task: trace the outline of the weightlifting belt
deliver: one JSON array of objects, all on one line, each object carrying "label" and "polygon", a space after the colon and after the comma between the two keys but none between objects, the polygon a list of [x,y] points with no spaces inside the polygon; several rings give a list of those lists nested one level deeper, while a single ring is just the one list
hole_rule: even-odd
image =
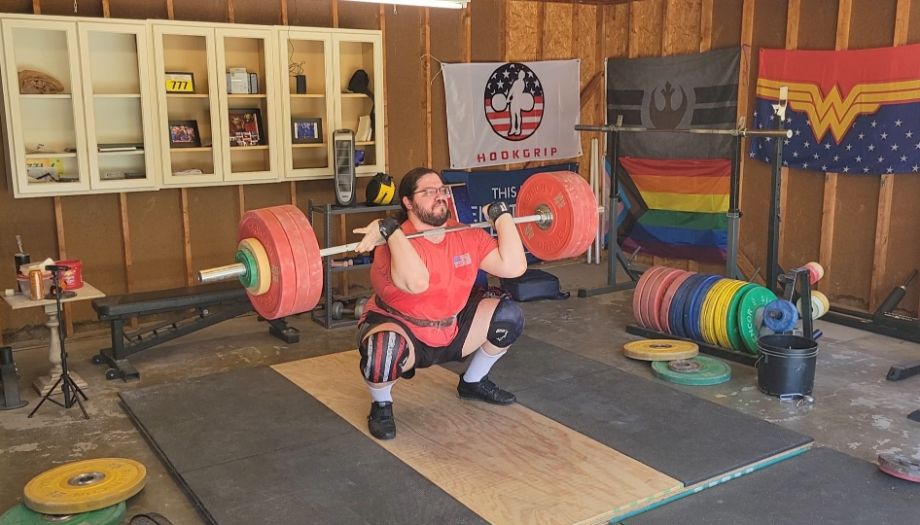
[{"label": "weightlifting belt", "polygon": [[456,315],[450,317],[445,319],[435,320],[422,319],[409,316],[395,309],[388,305],[377,295],[375,295],[375,303],[383,310],[390,314],[419,327],[424,327],[443,328],[451,326],[456,322]]}]

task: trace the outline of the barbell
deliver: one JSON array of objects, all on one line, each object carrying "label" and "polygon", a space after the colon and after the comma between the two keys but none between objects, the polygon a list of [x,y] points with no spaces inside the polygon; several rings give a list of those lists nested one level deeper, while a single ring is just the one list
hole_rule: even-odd
[{"label": "barbell", "polygon": [[[237,237],[238,245],[234,264],[198,271],[198,281],[205,283],[238,278],[245,288],[255,310],[265,319],[275,319],[311,310],[318,304],[324,282],[322,258],[355,250],[359,242],[320,249],[314,231],[306,217],[295,205],[282,205],[247,211],[239,223]],[[525,181],[518,192],[514,221],[518,226],[523,245],[536,257],[542,260],[556,260],[578,256],[585,252],[594,239],[600,209],[588,183],[578,174],[566,171],[533,174]],[[426,237],[491,226],[488,221],[431,229],[409,234],[408,238]]]}]

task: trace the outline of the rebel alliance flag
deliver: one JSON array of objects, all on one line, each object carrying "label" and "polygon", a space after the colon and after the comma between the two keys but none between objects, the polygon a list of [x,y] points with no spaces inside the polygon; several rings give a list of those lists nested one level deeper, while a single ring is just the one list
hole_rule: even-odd
[{"label": "rebel alliance flag", "polygon": [[575,126],[579,121],[580,108],[579,91],[579,60],[557,60],[532,62],[449,64],[442,65],[445,87],[450,163],[451,169],[459,169],[534,161],[572,158],[581,155],[581,145]]}]

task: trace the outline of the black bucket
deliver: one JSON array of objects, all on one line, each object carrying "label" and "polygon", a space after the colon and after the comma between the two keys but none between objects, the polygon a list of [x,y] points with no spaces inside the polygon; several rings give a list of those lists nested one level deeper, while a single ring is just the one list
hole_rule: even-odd
[{"label": "black bucket", "polygon": [[770,335],[759,338],[758,343],[760,355],[756,363],[759,389],[764,393],[775,396],[794,394],[810,395],[813,390],[818,347],[816,341],[801,336],[789,335]]}]

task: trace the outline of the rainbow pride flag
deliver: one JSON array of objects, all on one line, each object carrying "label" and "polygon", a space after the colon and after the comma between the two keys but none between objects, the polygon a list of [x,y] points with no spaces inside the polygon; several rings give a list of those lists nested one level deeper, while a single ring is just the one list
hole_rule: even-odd
[{"label": "rainbow pride flag", "polygon": [[727,213],[729,203],[731,165],[729,159],[655,159],[631,157],[620,157],[620,163],[625,173],[624,185],[635,189],[633,198],[642,201],[634,208],[640,210],[633,225],[620,239],[622,250],[632,252],[638,248],[642,254],[717,263],[725,261],[727,245]]}]

